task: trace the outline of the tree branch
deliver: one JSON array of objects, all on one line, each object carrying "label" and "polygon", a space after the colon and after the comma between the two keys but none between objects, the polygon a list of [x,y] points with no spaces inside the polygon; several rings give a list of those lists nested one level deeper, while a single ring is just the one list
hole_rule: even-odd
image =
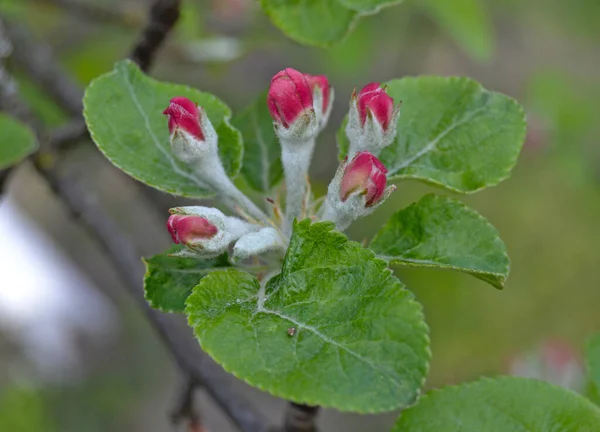
[{"label": "tree branch", "polygon": [[172,422],[176,427],[183,422],[186,422],[191,426],[201,425],[200,416],[196,411],[194,406],[195,398],[195,392],[199,384],[192,378],[194,377],[186,376],[182,385],[180,395],[174,408],[171,416]]},{"label": "tree branch", "polygon": [[[267,420],[231,387],[232,378],[202,352],[190,329],[180,317],[162,313],[151,308],[145,300],[142,287],[144,268],[137,252],[103,209],[76,179],[65,176],[56,163],[57,157],[45,158],[45,154],[56,156],[52,144],[36,120],[28,119],[36,131],[41,147],[39,152],[33,159],[35,168],[47,181],[51,188],[74,217],[83,223],[91,235],[105,253],[134,299],[173,357],[182,373],[203,384],[209,394],[240,429],[245,432],[266,432],[268,428]],[[81,114],[81,101],[82,93],[56,65],[49,49],[34,42],[22,28],[11,25],[8,35],[15,38],[15,55],[33,79],[41,85],[62,106],[74,116],[76,122]],[[168,5],[178,8],[180,1],[157,0],[152,9],[151,20],[132,56],[144,69],[150,66],[155,52],[171,27],[178,12],[168,8],[169,19],[159,19],[157,14]],[[20,100],[15,87],[10,92],[14,106],[29,112],[27,105]],[[66,137],[78,134],[65,132]],[[58,142],[64,142],[64,138],[54,139]]]},{"label": "tree branch", "polygon": [[139,40],[131,53],[130,58],[139,65],[142,70],[147,71],[152,63],[158,49],[162,44],[164,40],[178,20],[180,15],[180,8],[181,0],[155,0],[150,10],[148,23],[141,35]]},{"label": "tree branch", "polygon": [[281,432],[317,432],[316,419],[319,410],[319,406],[310,406],[301,404],[297,404],[292,402],[288,402],[285,413],[284,424]]}]

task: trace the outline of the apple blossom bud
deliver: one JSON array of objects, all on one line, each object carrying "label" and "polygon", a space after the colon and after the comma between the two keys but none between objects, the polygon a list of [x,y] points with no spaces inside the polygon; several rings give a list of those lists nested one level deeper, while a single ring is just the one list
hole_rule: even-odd
[{"label": "apple blossom bud", "polygon": [[313,98],[313,105],[319,126],[319,130],[321,130],[326,126],[332,109],[334,96],[333,88],[330,87],[327,77],[323,75],[312,76],[314,75],[304,74],[312,90]]},{"label": "apple blossom bud", "polygon": [[174,214],[170,216],[167,222],[167,227],[172,237],[173,241],[177,244],[192,245],[200,241],[212,238],[218,233],[218,228],[205,218],[199,216],[183,215]]},{"label": "apple blossom bud", "polygon": [[272,78],[267,97],[268,108],[274,121],[275,130],[281,138],[287,139],[304,140],[314,137],[317,131],[318,124],[313,104],[313,95],[311,87],[303,74],[291,68],[286,68],[278,73]]},{"label": "apple blossom bud", "polygon": [[327,196],[322,209],[322,219],[334,221],[338,230],[342,231],[348,228],[352,222],[359,218],[371,214],[377,207],[383,203],[396,188],[393,184],[386,188],[387,181],[386,177],[387,169],[375,156],[368,152],[361,152],[356,154],[350,162],[346,158],[340,165],[328,188]]},{"label": "apple blossom bud", "polygon": [[177,129],[182,129],[192,136],[200,140],[204,140],[204,136],[200,127],[200,114],[198,106],[190,100],[184,97],[176,97],[171,100],[169,105],[163,112],[163,114],[168,116],[168,123],[169,131],[172,135]]},{"label": "apple blossom bud", "polygon": [[192,101],[184,97],[176,97],[171,100],[169,105],[163,112],[168,118],[168,123],[172,152],[178,159],[186,163],[192,163],[209,155],[216,155],[218,138],[215,130],[203,109],[199,107]]},{"label": "apple blossom bud", "polygon": [[188,256],[210,257],[219,255],[227,249],[230,243],[251,232],[257,231],[260,227],[241,220],[237,218],[227,216],[217,209],[198,206],[177,207],[170,210],[172,214],[167,221],[167,227],[175,243],[185,245],[188,251],[178,254]]},{"label": "apple blossom bud", "polygon": [[369,207],[377,203],[382,197],[385,191],[387,180],[386,176],[387,170],[383,164],[374,156],[370,153],[366,152],[361,152],[356,154],[350,163],[345,167],[339,192],[341,201],[346,201],[351,194],[357,191],[365,196],[365,206]]},{"label": "apple blossom bud", "polygon": [[381,126],[384,131],[387,131],[393,116],[394,106],[394,101],[385,91],[385,89],[381,88],[379,83],[371,83],[364,87],[359,94],[357,100],[357,105],[361,124],[364,126],[368,116],[372,116]]},{"label": "apple blossom bud", "polygon": [[376,155],[384,148],[391,144],[396,135],[396,126],[400,113],[399,106],[395,107],[393,99],[387,94],[385,88],[381,87],[379,83],[371,83],[365,86],[356,96],[356,92],[352,95],[346,132],[350,142],[350,155],[360,151],[368,151]]}]

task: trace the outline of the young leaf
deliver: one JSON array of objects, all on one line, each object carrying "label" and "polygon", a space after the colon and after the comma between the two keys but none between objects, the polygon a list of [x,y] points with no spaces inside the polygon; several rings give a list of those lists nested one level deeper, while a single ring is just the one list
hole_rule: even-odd
[{"label": "young leaf", "polygon": [[36,138],[33,132],[27,126],[10,116],[0,112],[0,170],[7,168],[19,162],[34,152],[38,146]]},{"label": "young leaf", "polygon": [[326,47],[342,41],[356,24],[362,15],[375,13],[384,7],[400,3],[403,0],[310,0],[298,1],[276,0],[260,0],[263,9],[277,27],[289,37],[304,44]]},{"label": "young leaf", "polygon": [[273,121],[267,108],[266,95],[262,95],[249,107],[233,118],[232,122],[242,133],[244,144],[244,158],[242,168],[242,173],[252,188],[260,192],[268,193],[283,179],[283,170],[281,162],[281,148],[273,128]]},{"label": "young leaf", "polygon": [[600,392],[600,334],[593,336],[589,338],[586,344],[586,348],[585,353],[587,369],[588,376],[596,391],[596,392]]},{"label": "young leaf", "polygon": [[202,278],[215,269],[230,266],[227,254],[211,259],[203,260],[172,256],[168,256],[182,249],[180,247],[174,247],[163,253],[143,260],[146,266],[146,273],[144,277],[144,286],[145,296],[151,306],[164,312],[183,313],[185,306],[185,301]]},{"label": "young leaf", "polygon": [[421,398],[417,404],[402,413],[392,432],[452,432],[475,431],[498,432],[533,431],[567,431],[590,432],[600,430],[600,410],[588,400],[569,390],[536,380],[511,377],[501,377],[494,379],[483,379],[473,383],[450,387],[431,392]]},{"label": "young leaf", "polygon": [[509,261],[505,246],[499,237],[497,230],[483,217],[460,202],[450,198],[431,194],[425,196],[418,202],[394,214],[385,226],[377,233],[370,246],[380,257],[388,259],[391,263],[417,267],[430,267],[454,270],[469,273],[501,290],[509,271]]},{"label": "young leaf", "polygon": [[480,0],[454,0],[450,2],[446,0],[424,0],[419,3],[435,20],[444,29],[460,44],[467,53],[476,59],[481,60],[488,60],[493,52],[494,44],[493,25],[482,1]]},{"label": "young leaf", "polygon": [[[508,177],[519,155],[525,136],[525,118],[523,109],[515,100],[499,93],[489,91],[473,80],[466,78],[422,77],[408,77],[387,82],[387,91],[397,103],[402,101],[401,115],[398,121],[396,140],[378,156],[388,170],[388,179],[416,179],[460,193],[471,193],[496,184]],[[348,149],[348,141],[344,132],[340,130],[337,135],[340,148],[340,156],[345,156]]]},{"label": "young leaf", "polygon": [[198,91],[186,86],[159,82],[147,76],[131,61],[125,60],[116,64],[114,70],[95,79],[87,88],[84,99],[84,114],[91,136],[99,148],[112,163],[133,177],[155,188],[177,195],[195,197],[204,197],[210,194],[191,170],[171,154],[167,121],[162,112],[168,105],[171,98],[177,96],[185,96],[203,107],[219,135],[219,152],[227,173],[233,177],[240,171],[243,152],[243,146],[240,133],[230,125],[231,111],[225,104],[211,94]]},{"label": "young leaf", "polygon": [[332,231],[333,224],[326,222],[312,224],[307,220],[295,224],[291,242],[280,274],[262,283],[253,276],[233,269],[213,272],[201,281],[186,302],[186,314],[203,349],[228,371],[251,384],[275,395],[295,402],[336,408],[343,411],[372,412],[387,411],[414,403],[426,376],[430,354],[427,327],[424,321],[421,307],[386,267],[386,262],[375,258],[372,252],[349,240],[341,233]]}]

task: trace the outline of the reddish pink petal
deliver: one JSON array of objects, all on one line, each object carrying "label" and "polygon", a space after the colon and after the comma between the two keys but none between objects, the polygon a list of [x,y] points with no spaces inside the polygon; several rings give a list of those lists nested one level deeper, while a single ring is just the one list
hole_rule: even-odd
[{"label": "reddish pink petal", "polygon": [[366,109],[372,114],[385,131],[387,130],[392,119],[394,110],[394,102],[392,98],[385,93],[379,93],[371,98],[367,103]]},{"label": "reddish pink petal", "polygon": [[386,176],[387,170],[385,167],[375,156],[368,152],[357,153],[345,169],[340,188],[340,198],[343,202],[348,198],[350,194],[358,190],[364,191],[366,198],[366,207],[370,207],[378,202],[385,191],[387,180]]},{"label": "reddish pink petal", "polygon": [[291,68],[278,72],[272,79],[267,98],[267,102],[269,110],[273,119],[287,128],[307,109],[313,109],[313,104],[312,91],[308,82],[303,74]]},{"label": "reddish pink petal", "polygon": [[319,75],[315,76],[307,74],[304,74],[312,90],[317,86],[321,89],[323,96],[323,101],[322,112],[326,111],[329,105],[330,95],[330,88],[328,80],[325,75]]},{"label": "reddish pink petal", "polygon": [[215,236],[218,232],[218,228],[208,220],[200,216],[184,215],[176,215],[169,216],[167,223],[167,227],[173,239],[176,244],[182,243],[187,244],[193,243],[203,239],[209,239]]},{"label": "reddish pink petal", "polygon": [[176,129],[181,129],[200,140],[204,140],[204,135],[200,126],[200,110],[196,104],[190,100],[184,97],[176,97],[171,100],[170,105],[162,113],[168,116],[168,125],[170,133],[173,134]]}]

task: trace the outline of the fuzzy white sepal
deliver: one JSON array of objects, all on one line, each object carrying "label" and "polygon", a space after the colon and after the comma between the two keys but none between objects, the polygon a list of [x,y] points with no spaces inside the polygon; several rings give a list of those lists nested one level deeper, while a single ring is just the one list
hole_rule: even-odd
[{"label": "fuzzy white sepal", "polygon": [[358,152],[367,151],[376,156],[380,154],[382,150],[393,142],[397,133],[397,124],[400,114],[400,106],[398,105],[395,109],[387,131],[384,130],[382,126],[373,115],[368,114],[364,125],[361,125],[357,105],[353,99],[350,104],[350,108],[348,116],[348,122],[346,128],[346,134],[350,142],[348,155],[352,155]]},{"label": "fuzzy white sepal", "polygon": [[177,254],[180,256],[190,256],[189,252],[196,257],[208,258],[220,255],[227,250],[230,244],[246,234],[259,230],[260,226],[249,223],[237,218],[225,215],[217,209],[208,207],[198,206],[186,206],[169,209],[172,214],[191,215],[199,216],[208,220],[217,227],[218,231],[216,235],[208,239],[200,239],[193,243],[186,245],[188,251],[184,254]]},{"label": "fuzzy white sepal", "polygon": [[258,255],[270,251],[278,250],[284,253],[285,249],[285,245],[278,231],[274,228],[270,227],[266,227],[256,232],[252,232],[241,237],[235,244],[233,250],[233,260],[239,262],[253,256]]}]

